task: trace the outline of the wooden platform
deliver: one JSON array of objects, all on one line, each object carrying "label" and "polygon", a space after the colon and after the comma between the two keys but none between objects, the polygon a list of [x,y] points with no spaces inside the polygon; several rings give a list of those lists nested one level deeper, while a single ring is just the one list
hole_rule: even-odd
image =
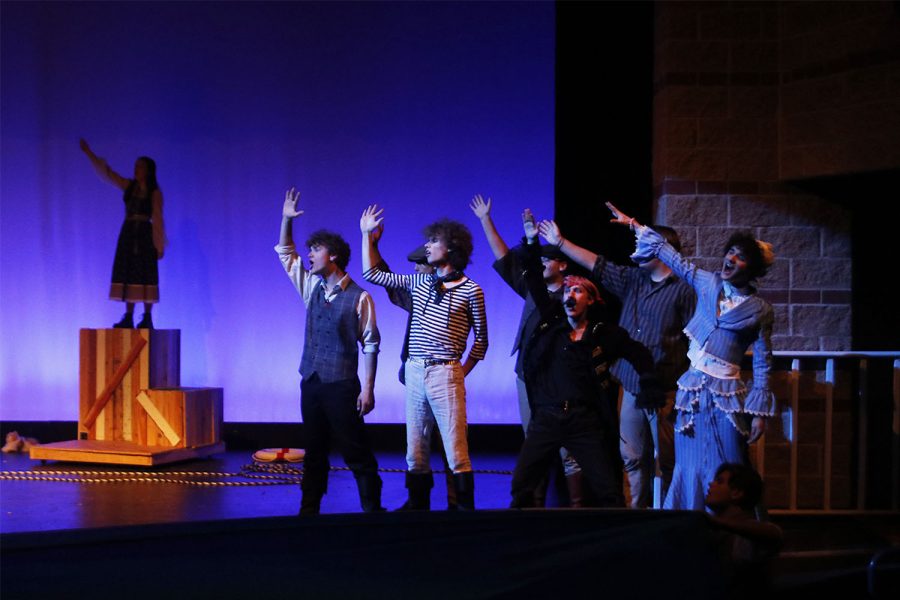
[{"label": "wooden platform", "polygon": [[73,440],[36,446],[30,448],[30,458],[36,460],[48,460],[143,466],[154,466],[204,457],[224,452],[226,445],[222,442],[193,447],[173,448],[164,449],[159,446],[149,446],[123,441],[97,440]]}]

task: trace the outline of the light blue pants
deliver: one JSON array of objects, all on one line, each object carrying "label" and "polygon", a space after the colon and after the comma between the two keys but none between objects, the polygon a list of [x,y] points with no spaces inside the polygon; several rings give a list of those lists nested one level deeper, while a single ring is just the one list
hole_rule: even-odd
[{"label": "light blue pants", "polygon": [[406,403],[407,463],[409,471],[422,473],[431,471],[430,458],[431,433],[436,424],[441,435],[450,469],[455,473],[472,472],[467,441],[466,396],[463,370],[458,360],[448,364],[439,364],[426,367],[421,359],[409,358],[406,363]]}]

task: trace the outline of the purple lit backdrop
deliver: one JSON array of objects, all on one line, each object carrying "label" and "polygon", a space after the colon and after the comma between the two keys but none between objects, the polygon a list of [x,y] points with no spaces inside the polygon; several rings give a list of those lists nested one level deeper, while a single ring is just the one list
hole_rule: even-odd
[{"label": "purple lit backdrop", "polygon": [[[157,327],[182,329],[182,384],[225,387],[226,421],[299,421],[299,366],[304,310],[274,254],[284,189],[297,184],[307,213],[294,228],[298,243],[314,228],[331,226],[352,243],[350,274],[360,281],[358,216],[367,203],[378,202],[388,209],[383,253],[396,270],[407,269],[405,254],[420,241],[421,226],[438,215],[457,218],[471,227],[477,246],[469,274],[485,287],[491,347],[468,381],[470,422],[518,423],[510,348],[522,303],[491,270],[492,257],[467,201],[478,191],[494,197],[494,218],[508,243],[519,237],[518,214],[525,205],[544,217],[552,212],[554,145],[554,9],[552,3],[158,3],[2,3],[2,171],[0,219],[0,420],[76,420],[79,327],[106,327],[119,318],[122,305],[106,300],[113,251],[123,212],[120,192],[98,178],[76,144],[81,135],[122,174],[128,175],[138,154],[157,160],[170,245],[160,266],[161,302],[153,313]],[[406,315],[388,303],[384,291],[367,286],[374,293],[383,340],[373,422],[403,422],[403,390],[395,378]]]}]

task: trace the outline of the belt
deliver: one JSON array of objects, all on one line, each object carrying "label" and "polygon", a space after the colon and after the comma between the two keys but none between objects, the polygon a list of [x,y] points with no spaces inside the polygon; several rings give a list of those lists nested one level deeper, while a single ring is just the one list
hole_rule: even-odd
[{"label": "belt", "polygon": [[546,410],[552,412],[562,413],[566,414],[574,410],[587,408],[586,404],[565,401],[557,404],[541,404],[536,406],[536,410]]},{"label": "belt", "polygon": [[450,364],[460,362],[456,359],[440,359],[428,358],[423,360],[424,367],[430,367],[430,366]]}]

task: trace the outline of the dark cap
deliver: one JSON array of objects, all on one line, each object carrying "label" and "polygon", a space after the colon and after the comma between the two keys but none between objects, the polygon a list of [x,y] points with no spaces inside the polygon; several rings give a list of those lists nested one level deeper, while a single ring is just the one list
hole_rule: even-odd
[{"label": "dark cap", "polygon": [[426,257],[424,244],[419,244],[413,251],[408,254],[407,258],[410,262],[423,265],[428,264],[427,257]]},{"label": "dark cap", "polygon": [[548,245],[546,244],[541,246],[541,256],[546,258],[555,260],[568,262],[569,258],[555,245]]}]

